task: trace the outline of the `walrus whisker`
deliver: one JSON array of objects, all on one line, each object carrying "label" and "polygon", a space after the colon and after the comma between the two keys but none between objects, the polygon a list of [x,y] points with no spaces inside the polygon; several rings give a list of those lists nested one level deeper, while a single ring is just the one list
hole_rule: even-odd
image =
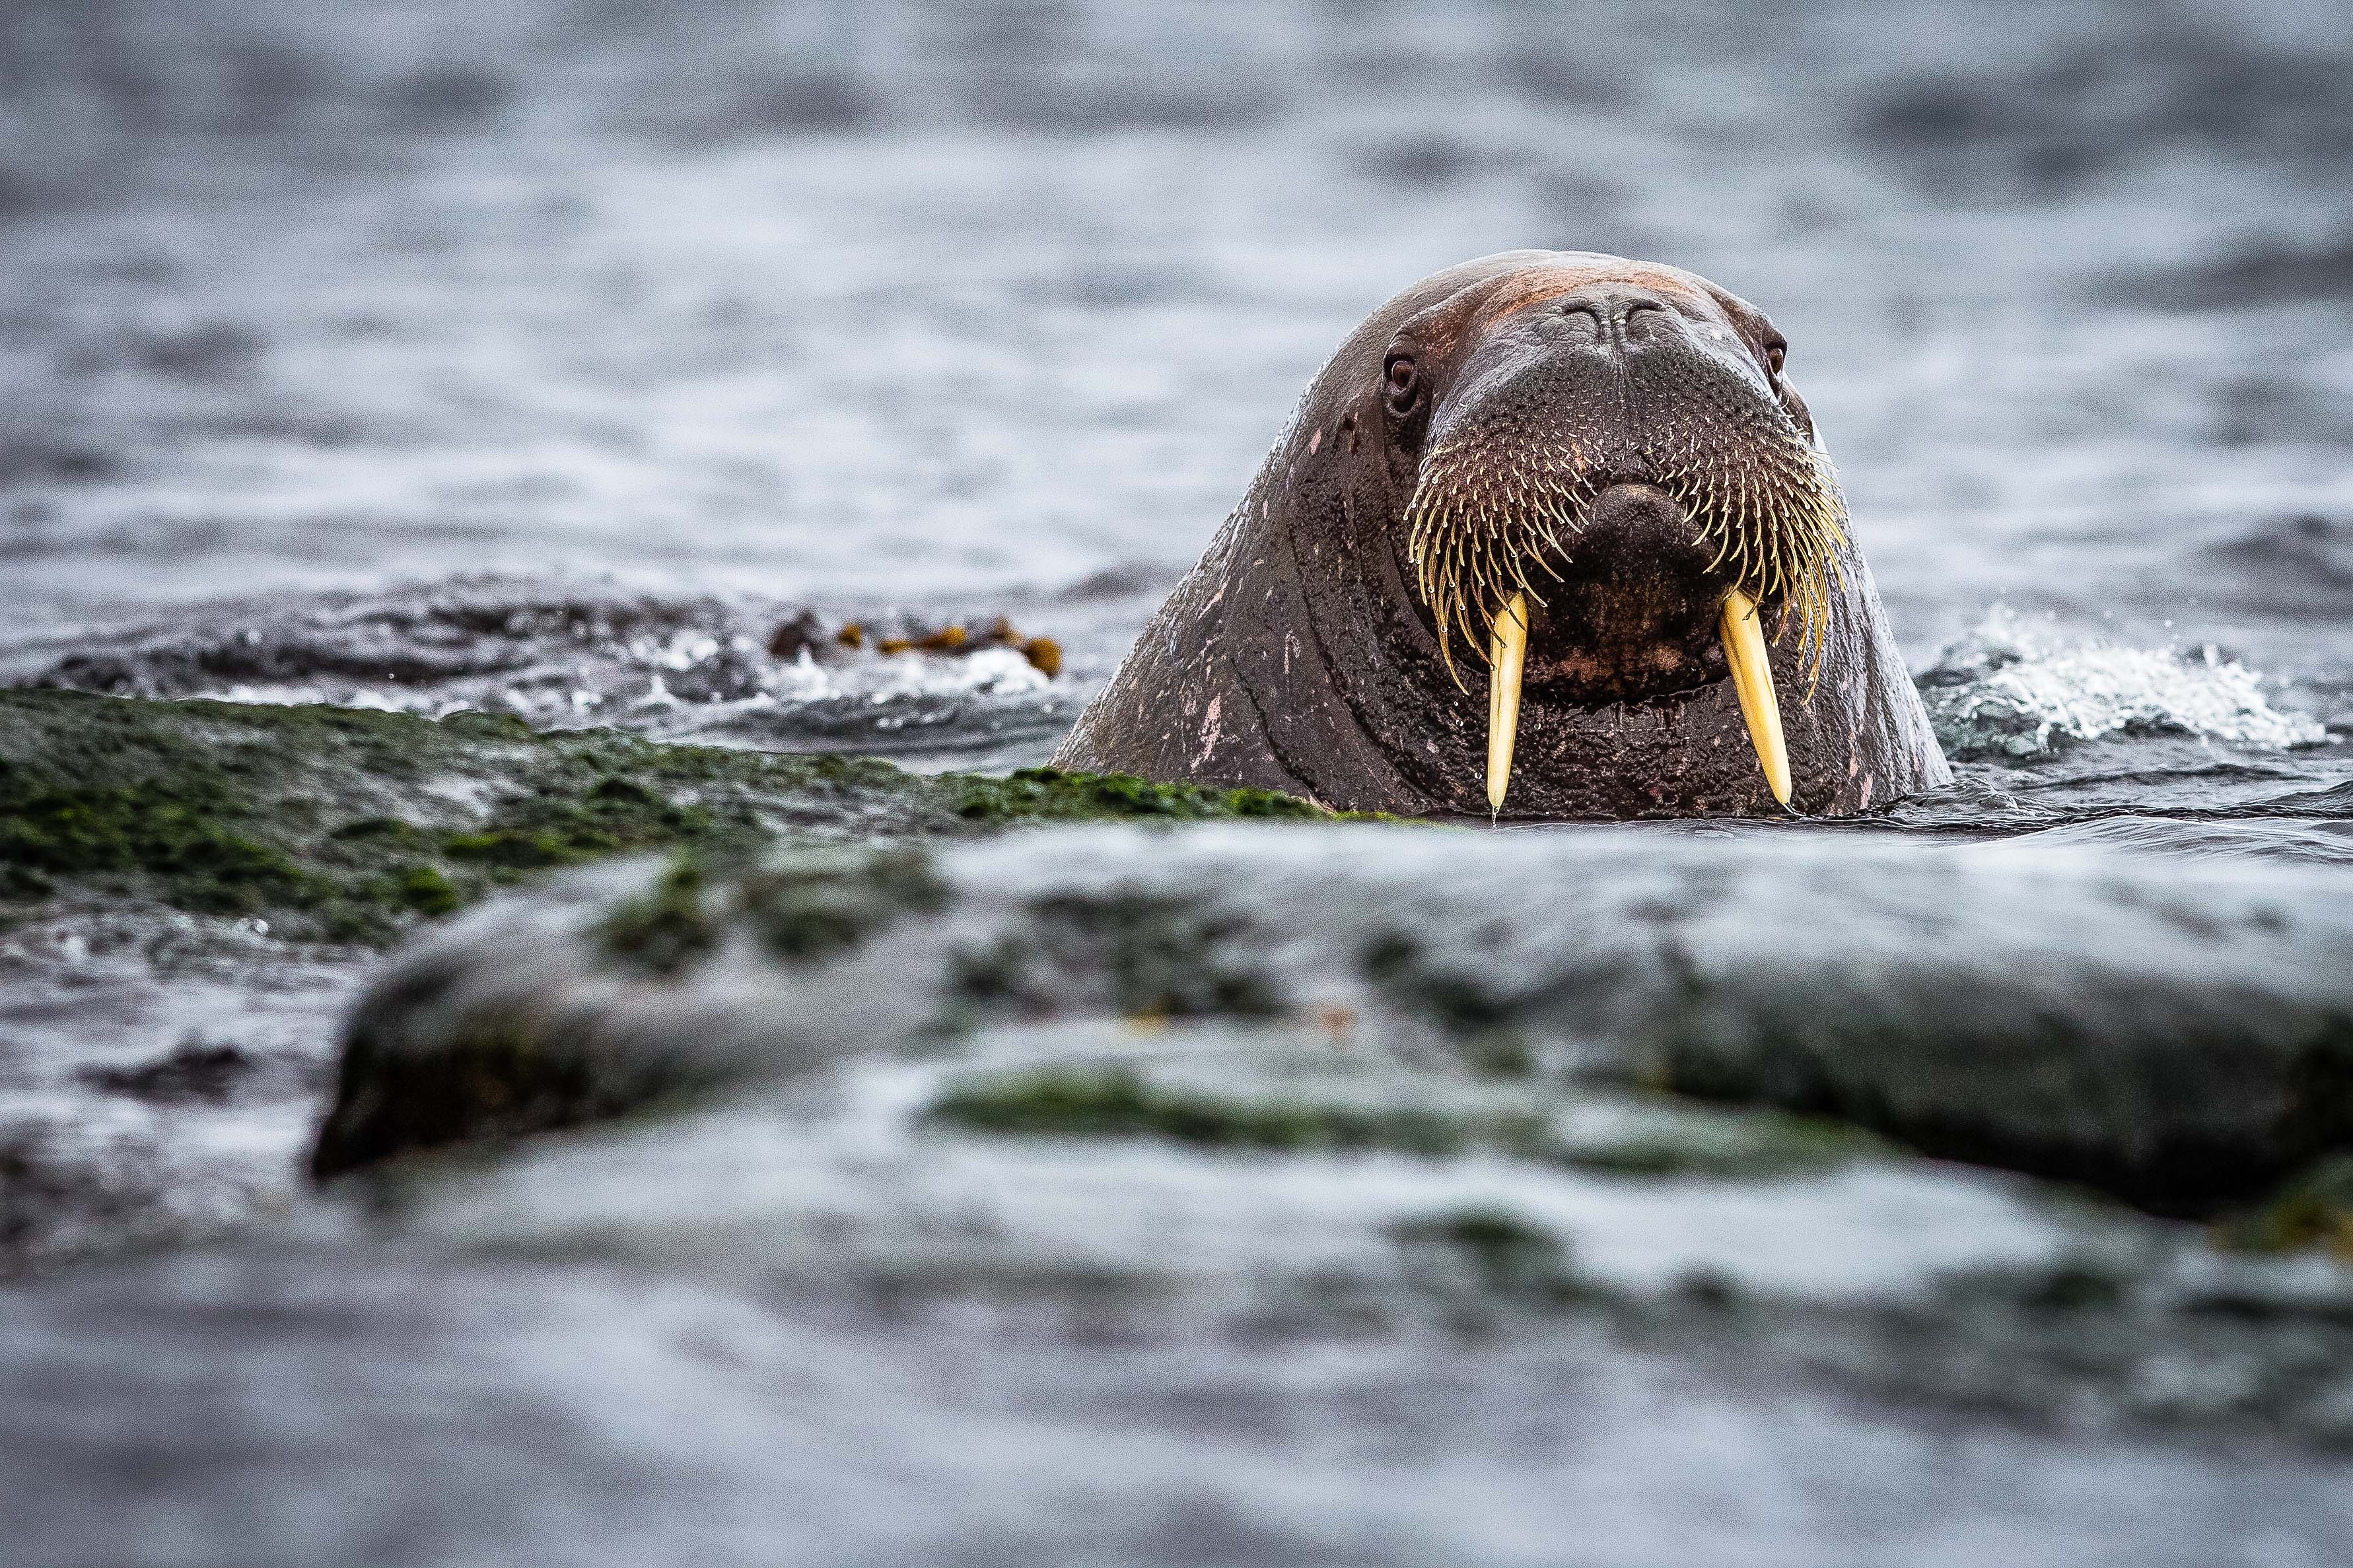
[{"label": "walrus whisker", "polygon": [[1635,452],[1604,459],[1575,441],[1555,437],[1517,449],[1514,426],[1477,426],[1429,450],[1406,512],[1415,584],[1436,627],[1442,666],[1460,689],[1467,677],[1451,647],[1458,633],[1475,658],[1489,650],[1495,619],[1510,599],[1552,610],[1556,600],[1538,584],[1570,583],[1575,539],[1589,526],[1599,489],[1623,482],[1649,482],[1682,506],[1706,556],[1705,576],[1728,582],[1773,616],[1771,647],[1794,649],[1808,669],[1810,697],[1818,687],[1831,613],[1831,583],[1845,581],[1837,557],[1844,541],[1834,475],[1817,447],[1801,440],[1795,426],[1778,408],[1740,424],[1676,418],[1648,435]]},{"label": "walrus whisker", "polygon": [[1728,531],[1713,530],[1709,531],[1721,533],[1721,538],[1715,556],[1711,560],[1706,570],[1709,574],[1713,574],[1721,565],[1726,554],[1732,547],[1732,536]]},{"label": "walrus whisker", "polygon": [[1546,602],[1529,582],[1525,567],[1526,552],[1515,553],[1512,560],[1512,567],[1514,579],[1520,593],[1532,599],[1541,607]]}]

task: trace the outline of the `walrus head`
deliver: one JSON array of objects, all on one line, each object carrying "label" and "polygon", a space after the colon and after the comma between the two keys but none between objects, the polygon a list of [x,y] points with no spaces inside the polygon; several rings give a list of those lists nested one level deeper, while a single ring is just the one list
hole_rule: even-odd
[{"label": "walrus head", "polygon": [[1463,290],[1400,323],[1382,354],[1382,437],[1408,500],[1402,527],[1415,589],[1450,673],[1457,634],[1490,668],[1489,805],[1499,810],[1506,795],[1523,702],[1625,703],[1731,677],[1770,792],[1789,800],[1788,762],[1758,612],[1818,665],[1844,531],[1844,504],[1803,402],[1784,378],[1787,341],[1758,310],[1698,278],[1672,268],[1593,258],[1520,269],[1505,288]]},{"label": "walrus head", "polygon": [[1788,342],[1760,310],[1694,273],[1591,253],[1513,252],[1437,273],[1377,310],[1326,364],[1241,507],[1062,749],[1060,762],[1208,782],[1275,784],[1338,805],[1418,813],[1570,816],[1847,811],[1948,778],[1852,538],[1837,479],[1786,368]]}]

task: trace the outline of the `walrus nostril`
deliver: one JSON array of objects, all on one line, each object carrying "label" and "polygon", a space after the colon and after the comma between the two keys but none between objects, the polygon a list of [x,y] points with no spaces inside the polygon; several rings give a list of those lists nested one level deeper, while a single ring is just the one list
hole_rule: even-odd
[{"label": "walrus nostril", "polygon": [[1609,333],[1622,334],[1635,322],[1637,316],[1648,312],[1670,313],[1670,308],[1658,294],[1638,286],[1624,284],[1598,284],[1580,289],[1561,297],[1554,309],[1562,316],[1584,315],[1591,318],[1597,327]]}]

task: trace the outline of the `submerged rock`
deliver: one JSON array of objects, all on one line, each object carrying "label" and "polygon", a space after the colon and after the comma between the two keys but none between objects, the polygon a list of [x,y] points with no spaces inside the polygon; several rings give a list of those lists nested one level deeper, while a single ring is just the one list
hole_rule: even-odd
[{"label": "submerged rock", "polygon": [[[927,768],[1008,766],[1045,759],[1082,700],[1092,667],[1066,681],[1060,644],[1020,631],[997,612],[920,616],[883,609],[847,621],[755,599],[646,595],[595,582],[474,575],[370,592],[269,597],[184,614],[163,626],[83,632],[66,643],[0,648],[0,681],[128,697],[323,704],[437,716],[471,709],[514,716],[543,730],[614,726],[675,742],[712,738],[774,752],[907,755]],[[0,439],[0,478],[10,465]]]},{"label": "submerged rock", "polygon": [[298,1094],[319,1088],[307,1060],[284,1055],[267,1056],[228,1041],[209,1041],[193,1034],[162,1056],[132,1064],[86,1067],[76,1074],[80,1080],[105,1092],[160,1105],[195,1103],[220,1105],[248,1097]]}]

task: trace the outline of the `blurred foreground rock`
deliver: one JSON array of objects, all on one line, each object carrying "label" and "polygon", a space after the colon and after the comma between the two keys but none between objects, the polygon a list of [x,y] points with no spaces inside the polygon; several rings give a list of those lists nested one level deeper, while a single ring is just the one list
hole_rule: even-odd
[{"label": "blurred foreground rock", "polygon": [[621,868],[444,926],[385,973],[361,1005],[316,1162],[322,1175],[416,1147],[592,1119],[678,1091],[778,1079],[873,1050],[942,1049],[975,1027],[1009,1019],[1343,1016],[1470,1062],[1528,1056],[1567,1081],[1646,1087],[1844,1120],[1927,1152],[2080,1183],[2158,1212],[2214,1213],[2353,1141],[2353,889],[2333,870],[2206,864],[2040,846],[2031,838],[1978,847],[1804,832],[1736,837],[1625,828],[1504,835],[1337,828],[1305,837],[1230,830],[1171,838],[1109,830],[947,849],[787,851],[725,873],[695,859]]}]

